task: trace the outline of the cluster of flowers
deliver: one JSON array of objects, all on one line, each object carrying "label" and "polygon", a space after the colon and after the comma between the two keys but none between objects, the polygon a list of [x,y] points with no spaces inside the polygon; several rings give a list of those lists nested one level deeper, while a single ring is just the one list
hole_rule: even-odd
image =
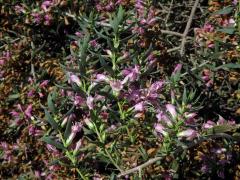
[{"label": "cluster of flowers", "polygon": [[26,19],[25,23],[31,23],[31,22],[37,25],[41,24],[42,23],[45,25],[51,25],[51,23],[53,20],[52,10],[55,6],[59,5],[59,2],[50,0],[45,0],[47,1],[42,2],[39,9],[39,7],[34,8],[36,9],[29,10],[26,6],[25,8],[24,4],[20,4],[15,6],[16,13],[20,15],[26,15]]},{"label": "cluster of flowers", "polygon": [[[139,42],[142,52],[135,56],[137,49],[129,49],[128,45],[118,39],[123,35],[119,31],[113,35],[111,30],[105,30],[98,32],[102,37],[90,34],[91,40],[85,38],[89,34],[80,30],[75,33],[75,40],[70,44],[71,54],[66,64],[66,81],[60,83],[62,89],[57,92],[60,100],[58,104],[51,98],[51,94],[47,97],[48,88],[50,80],[37,81],[33,78],[28,78],[29,90],[26,94],[27,98],[42,101],[49,107],[45,109],[45,122],[40,118],[35,118],[34,102],[27,104],[18,103],[10,113],[14,120],[12,126],[27,126],[29,135],[33,137],[42,137],[46,143],[46,148],[51,154],[53,160],[58,159],[71,162],[75,169],[79,162],[88,161],[92,155],[95,159],[97,154],[109,158],[111,163],[119,169],[117,163],[123,158],[113,159],[116,157],[114,145],[123,141],[120,137],[119,132],[127,133],[122,129],[126,128],[129,136],[130,121],[134,120],[139,127],[144,116],[146,126],[151,128],[140,127],[154,138],[153,142],[169,143],[173,146],[179,146],[171,142],[181,141],[183,143],[201,139],[211,129],[225,125],[235,126],[235,120],[226,121],[220,116],[218,121],[202,119],[192,103],[194,97],[190,98],[190,102],[183,101],[181,96],[193,96],[184,89],[179,87],[180,75],[183,68],[182,64],[178,64],[169,77],[157,77],[147,74],[153,67],[157,61],[153,49],[145,53],[144,44],[137,37],[132,42]],[[26,15],[26,22],[30,21],[37,25],[41,24],[50,25],[54,20],[53,9],[66,5],[66,1],[48,0],[39,4],[37,8],[30,10],[23,4],[16,5],[15,9],[18,14]],[[130,27],[126,34],[131,33],[140,35],[140,39],[147,34],[147,29],[155,25],[157,21],[156,10],[151,6],[147,12],[146,2],[142,0],[135,0],[136,23],[131,20],[125,22]],[[216,35],[215,27],[209,22],[202,28],[196,29],[196,43],[204,47],[213,48]],[[95,2],[96,9],[104,18],[100,18],[100,25],[106,23],[109,28],[108,17],[106,11],[110,13],[115,11],[119,5],[126,5],[127,1],[120,0],[116,1]],[[6,162],[12,161],[12,152],[17,149],[15,145],[11,146],[3,141],[0,147],[3,151],[2,159]],[[209,69],[202,69],[201,75],[204,86],[209,87],[213,86],[212,74]],[[224,27],[234,27],[235,21],[232,17],[228,18],[223,17],[219,23]],[[61,165],[52,163],[44,159],[44,164],[53,172],[61,171]],[[2,54],[0,61],[1,68],[11,57],[11,53],[7,51]],[[35,177],[50,179],[54,177],[37,169]],[[203,172],[209,170],[206,158],[201,157],[204,164],[202,168]],[[95,143],[103,146],[87,150],[87,144]],[[231,155],[227,155],[227,160],[219,162],[225,165],[231,160]],[[81,42],[87,41],[87,50],[83,53],[83,46]],[[81,64],[86,56],[87,63]],[[110,145],[112,156],[107,150]],[[124,25],[117,25],[117,28],[124,28]],[[120,166],[126,168],[122,160]],[[226,149],[214,150],[217,153]],[[81,68],[87,72],[78,72]],[[97,28],[93,30],[97,31],[99,27],[97,23]],[[100,62],[100,58],[107,62]],[[222,171],[218,175],[223,177]],[[96,53],[98,58],[95,63],[95,62]],[[71,112],[68,107],[73,107]],[[106,66],[111,70],[105,70]],[[233,1],[234,7],[237,2]],[[115,46],[113,49],[109,44]],[[64,115],[65,111],[70,112]],[[106,35],[100,34],[106,32]]]},{"label": "cluster of flowers", "polygon": [[[230,1],[222,1],[224,2],[216,1],[210,1],[209,4],[210,17],[208,22],[204,23],[206,24],[201,28],[195,28],[195,33],[196,39],[195,41],[197,46],[211,49],[215,47],[215,42],[220,41],[224,43],[230,43],[235,47],[234,49],[230,48],[226,53],[225,51],[225,57],[227,57],[231,59],[234,58],[239,58],[238,41],[239,41],[237,36],[235,32],[235,35],[234,33],[237,29],[237,23],[238,19],[237,15],[234,15],[234,9],[237,9],[238,2],[234,0],[232,2]],[[232,11],[227,11],[230,10]]]}]

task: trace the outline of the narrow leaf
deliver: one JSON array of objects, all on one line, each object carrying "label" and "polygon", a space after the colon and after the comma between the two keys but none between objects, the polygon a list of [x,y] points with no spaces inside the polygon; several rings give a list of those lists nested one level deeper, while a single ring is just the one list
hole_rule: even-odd
[{"label": "narrow leaf", "polygon": [[54,119],[52,117],[46,108],[44,108],[45,115],[47,122],[51,125],[53,129],[58,130],[58,125]]},{"label": "narrow leaf", "polygon": [[50,93],[47,98],[47,102],[49,110],[54,113],[56,111],[55,106],[53,102],[51,93]]},{"label": "narrow leaf", "polygon": [[71,132],[72,122],[72,120],[70,119],[68,119],[66,128],[64,134],[64,138],[66,141],[69,136]]},{"label": "narrow leaf", "polygon": [[65,149],[63,145],[64,144],[62,144],[58,142],[57,142],[49,137],[48,136],[44,136],[42,139],[42,141],[46,142],[48,144],[52,145],[57,148],[60,149],[64,150]]},{"label": "narrow leaf", "polygon": [[227,6],[229,7],[226,7],[222,9],[217,11],[218,12],[213,13],[213,15],[225,15],[231,13],[233,11],[234,7],[231,6]]}]

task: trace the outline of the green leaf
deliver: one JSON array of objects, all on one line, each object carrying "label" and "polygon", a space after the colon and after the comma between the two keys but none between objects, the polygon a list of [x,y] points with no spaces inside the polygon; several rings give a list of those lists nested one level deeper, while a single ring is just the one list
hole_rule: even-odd
[{"label": "green leaf", "polygon": [[[171,169],[175,171],[176,172],[178,171],[179,165],[178,161],[175,159],[174,159],[171,164]],[[174,174],[176,175],[178,174]],[[176,176],[175,178],[177,178]]]},{"label": "green leaf", "polygon": [[18,94],[13,94],[8,96],[8,101],[10,101],[18,99],[20,96],[20,94],[16,93]]},{"label": "green leaf", "polygon": [[65,117],[71,114],[73,111],[75,107],[74,104],[71,108],[64,116]]},{"label": "green leaf", "polygon": [[44,109],[45,115],[47,122],[51,125],[53,129],[58,130],[58,125],[54,119],[52,117],[48,111],[45,107],[41,105]]},{"label": "green leaf", "polygon": [[120,43],[126,43],[127,41],[135,36],[136,36],[136,34],[132,34],[120,40]]},{"label": "green leaf", "polygon": [[53,104],[52,94],[50,93],[47,98],[47,102],[49,110],[54,113],[56,111],[54,103]]},{"label": "green leaf", "polygon": [[223,124],[224,125],[219,125],[215,126],[212,128],[206,130],[206,133],[207,135],[211,135],[221,133],[230,132],[239,128],[239,125],[235,125]]},{"label": "green leaf", "polygon": [[107,40],[110,38],[104,35],[100,32],[98,31],[94,28],[94,30],[97,34],[99,36]]},{"label": "green leaf", "polygon": [[146,151],[143,147],[142,144],[138,149],[139,152],[144,160],[145,161],[148,159],[148,155]]},{"label": "green leaf", "polygon": [[61,89],[69,91],[74,91],[73,88],[69,87],[70,86],[65,87],[61,85],[54,83],[55,86]]},{"label": "green leaf", "polygon": [[235,30],[235,28],[233,27],[228,27],[220,29],[219,29],[216,31],[225,33],[230,34],[234,34]]},{"label": "green leaf", "polygon": [[118,19],[116,17],[112,20],[110,20],[110,24],[115,34],[117,34],[118,30],[118,24],[119,26],[118,22]]},{"label": "green leaf", "polygon": [[66,141],[69,136],[71,132],[72,122],[73,121],[69,118],[67,122],[67,124],[64,134],[64,138]]},{"label": "green leaf", "polygon": [[60,149],[64,150],[66,148],[62,145],[64,144],[62,144],[58,142],[57,142],[49,137],[48,136],[44,136],[42,139],[42,141],[46,142],[48,144],[52,145],[57,148]]},{"label": "green leaf", "polygon": [[224,69],[228,70],[229,69],[239,69],[240,68],[240,64],[228,63],[229,64],[225,64],[215,68],[215,70]]},{"label": "green leaf", "polygon": [[90,135],[95,133],[91,130],[87,129],[88,128],[83,127],[84,135]]},{"label": "green leaf", "polygon": [[231,6],[227,6],[229,7],[226,7],[222,9],[217,11],[218,12],[213,13],[213,15],[225,15],[231,13],[233,11],[234,7]]},{"label": "green leaf", "polygon": [[182,103],[186,104],[187,102],[187,96],[186,87],[184,85],[184,90],[182,99]]},{"label": "green leaf", "polygon": [[118,23],[121,23],[123,19],[124,11],[123,7],[121,5],[118,10],[117,19],[118,19]]}]

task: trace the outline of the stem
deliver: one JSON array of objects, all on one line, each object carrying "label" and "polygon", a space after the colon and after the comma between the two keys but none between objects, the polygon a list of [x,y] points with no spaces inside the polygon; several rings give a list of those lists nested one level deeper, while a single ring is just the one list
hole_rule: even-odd
[{"label": "stem", "polygon": [[[192,68],[191,71],[193,71],[209,63],[211,61],[208,61],[204,62],[201,64],[197,66],[199,67]],[[182,77],[188,74],[188,72],[184,73],[180,76]]]},{"label": "stem", "polygon": [[97,135],[101,143],[105,143],[104,142],[102,139],[97,127],[96,126],[94,122],[94,124],[96,132]]},{"label": "stem", "polygon": [[161,157],[155,157],[157,158],[153,158],[149,160],[145,163],[132,169],[128,170],[124,172],[123,172],[117,176],[119,178],[126,175],[133,173],[137,171],[139,171],[139,169],[141,169],[150,165],[156,162],[157,161],[161,160],[163,158]]},{"label": "stem", "polygon": [[193,7],[192,8],[187,24],[184,31],[182,40],[181,45],[180,54],[183,55],[184,53],[185,45],[186,41],[186,37],[190,28],[193,18],[194,15],[198,4],[199,2],[199,0],[196,0]]},{"label": "stem", "polygon": [[139,172],[139,178],[142,179],[142,169],[140,167]]},{"label": "stem", "polygon": [[107,149],[104,148],[104,150],[107,155],[115,167],[122,173],[123,171],[117,164],[113,159],[111,155],[110,154]]},{"label": "stem", "polygon": [[83,180],[88,180],[88,178],[86,178],[78,168],[75,168],[78,173]]}]

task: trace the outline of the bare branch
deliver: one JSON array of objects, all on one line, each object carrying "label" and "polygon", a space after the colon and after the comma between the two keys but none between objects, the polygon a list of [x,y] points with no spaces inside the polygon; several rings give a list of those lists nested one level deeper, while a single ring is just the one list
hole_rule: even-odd
[{"label": "bare branch", "polygon": [[185,28],[185,30],[183,34],[182,42],[180,48],[181,46],[180,53],[182,56],[184,53],[185,45],[186,41],[186,37],[190,28],[193,18],[194,15],[199,2],[199,0],[196,0],[193,7],[192,8],[187,24]]}]

